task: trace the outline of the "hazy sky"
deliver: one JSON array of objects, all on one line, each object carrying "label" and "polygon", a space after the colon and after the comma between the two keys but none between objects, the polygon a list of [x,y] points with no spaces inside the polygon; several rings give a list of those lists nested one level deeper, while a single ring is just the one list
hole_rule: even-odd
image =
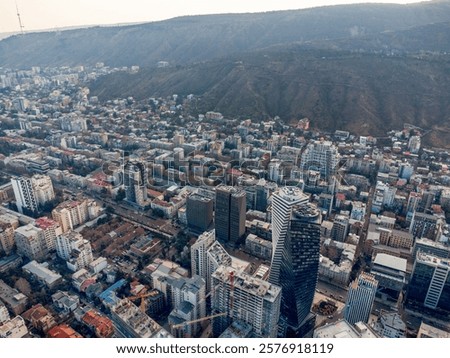
[{"label": "hazy sky", "polygon": [[[185,15],[225,13],[258,12],[276,10],[295,9],[327,5],[358,3],[369,1],[341,0],[334,1],[328,0],[0,0],[0,33],[5,32],[19,31],[19,23],[16,8],[17,3],[25,32],[40,29],[51,29],[62,27],[101,24],[110,24],[155,21]],[[371,2],[386,3],[396,3],[403,4],[417,2],[422,0],[380,0]]]}]

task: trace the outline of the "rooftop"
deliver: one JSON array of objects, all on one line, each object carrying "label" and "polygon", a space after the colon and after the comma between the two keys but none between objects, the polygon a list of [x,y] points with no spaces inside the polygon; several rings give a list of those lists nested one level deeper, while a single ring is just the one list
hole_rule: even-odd
[{"label": "rooftop", "polygon": [[407,260],[402,258],[397,257],[382,253],[378,253],[375,258],[374,262],[374,266],[377,265],[386,267],[400,271],[405,272],[406,272],[407,264]]}]

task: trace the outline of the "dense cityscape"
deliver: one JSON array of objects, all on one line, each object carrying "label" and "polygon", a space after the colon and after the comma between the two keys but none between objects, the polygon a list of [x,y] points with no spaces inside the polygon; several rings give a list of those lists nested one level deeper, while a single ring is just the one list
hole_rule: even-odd
[{"label": "dense cityscape", "polygon": [[[450,234],[446,219],[450,211],[450,154],[444,149],[423,147],[420,141],[426,130],[409,124],[382,137],[360,136],[340,129],[332,133],[319,132],[308,117],[289,120],[230,119],[217,112],[198,113],[199,95],[175,95],[165,98],[149,98],[138,102],[133,97],[103,101],[90,94],[89,82],[113,72],[139,73],[139,66],[112,68],[100,62],[94,66],[18,69],[0,68],[0,337],[234,337],[280,337],[357,338],[450,337]],[[157,66],[166,67],[169,63],[161,61]]]}]

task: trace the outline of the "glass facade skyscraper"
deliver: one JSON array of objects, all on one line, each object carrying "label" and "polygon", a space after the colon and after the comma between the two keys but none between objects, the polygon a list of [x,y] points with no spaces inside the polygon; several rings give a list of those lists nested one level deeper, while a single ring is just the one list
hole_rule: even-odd
[{"label": "glass facade skyscraper", "polygon": [[318,276],[320,241],[320,212],[313,204],[309,203],[309,197],[296,187],[285,187],[272,194],[272,230],[273,252],[269,282],[282,287],[281,319],[280,324],[282,335],[289,337],[299,337],[306,333],[303,327],[309,319],[311,306],[313,301]]}]

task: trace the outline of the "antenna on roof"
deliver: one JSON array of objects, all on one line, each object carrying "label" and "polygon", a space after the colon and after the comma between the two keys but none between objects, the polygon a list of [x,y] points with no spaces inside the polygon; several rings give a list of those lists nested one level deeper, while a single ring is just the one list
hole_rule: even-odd
[{"label": "antenna on roof", "polygon": [[18,7],[17,1],[15,1],[16,9],[19,22],[20,29],[22,36],[24,33],[24,27],[22,23]]}]

